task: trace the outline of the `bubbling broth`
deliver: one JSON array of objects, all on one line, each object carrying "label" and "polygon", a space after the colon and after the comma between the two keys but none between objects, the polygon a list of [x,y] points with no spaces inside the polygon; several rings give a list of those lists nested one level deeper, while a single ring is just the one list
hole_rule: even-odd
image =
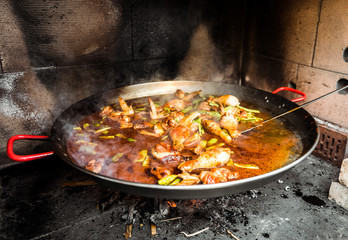
[{"label": "bubbling broth", "polygon": [[277,120],[270,121],[244,135],[240,135],[240,131],[255,125],[257,121],[271,117],[267,112],[261,109],[250,109],[257,107],[235,99],[203,95],[198,92],[190,93],[178,92],[174,95],[154,96],[150,98],[140,98],[125,101],[119,97],[119,103],[114,103],[87,117],[75,126],[67,143],[68,153],[77,165],[99,174],[118,179],[149,184],[177,185],[207,184],[224,182],[247,178],[263,174],[282,167],[301,155],[303,147],[299,137],[281,121]]}]

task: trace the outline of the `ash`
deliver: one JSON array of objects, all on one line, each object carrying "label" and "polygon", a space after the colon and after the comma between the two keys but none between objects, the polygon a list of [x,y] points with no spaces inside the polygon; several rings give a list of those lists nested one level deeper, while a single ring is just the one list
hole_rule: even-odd
[{"label": "ash", "polygon": [[[287,173],[281,179],[281,184],[277,180],[262,187],[241,193],[218,198],[206,199],[197,199],[174,201],[169,199],[149,198],[123,193],[101,186],[55,157],[18,165],[0,170],[0,207],[2,211],[0,218],[0,239],[187,239],[185,232],[192,239],[312,239],[348,239],[348,219],[347,211],[327,199],[331,180],[338,176],[339,168],[311,155],[310,159]],[[290,186],[289,190],[284,188]]]}]

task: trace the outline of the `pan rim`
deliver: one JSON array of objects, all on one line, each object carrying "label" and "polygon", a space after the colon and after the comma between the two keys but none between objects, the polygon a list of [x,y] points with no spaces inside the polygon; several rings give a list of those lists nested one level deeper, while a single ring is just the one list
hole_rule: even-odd
[{"label": "pan rim", "polygon": [[[209,184],[202,184],[186,186],[165,186],[156,184],[140,183],[123,180],[92,172],[74,163],[67,154],[62,151],[61,147],[53,143],[53,147],[56,154],[72,167],[98,180],[105,181],[116,185],[117,186],[121,185],[125,187],[138,188],[149,190],[167,192],[179,191],[191,192],[200,192],[209,190],[228,189],[270,179],[285,173],[308,157],[315,148],[319,140],[319,128],[314,118],[304,109],[299,109],[304,113],[310,117],[308,120],[313,121],[316,132],[315,140],[311,143],[311,147],[304,152],[295,160],[275,170],[256,176],[223,183]],[[252,91],[256,91],[264,94],[267,96],[272,94],[263,90],[233,84],[207,81],[193,81],[183,80],[181,81],[161,81],[142,83],[127,86],[108,90],[95,94],[80,101],[66,109],[56,120],[53,125],[51,132],[51,136],[55,136],[55,127],[60,118],[70,109],[70,110],[88,100],[100,96],[106,95],[110,92],[122,92],[130,90],[131,92],[136,88],[146,89],[145,87],[151,87],[165,84],[167,88],[178,88],[178,86],[184,86],[193,84],[197,85],[201,84],[206,85],[217,85],[229,87],[246,89]],[[287,102],[291,105],[296,104],[284,98]],[[283,98],[280,95],[274,95],[281,98]],[[146,95],[141,96],[146,98]]]}]

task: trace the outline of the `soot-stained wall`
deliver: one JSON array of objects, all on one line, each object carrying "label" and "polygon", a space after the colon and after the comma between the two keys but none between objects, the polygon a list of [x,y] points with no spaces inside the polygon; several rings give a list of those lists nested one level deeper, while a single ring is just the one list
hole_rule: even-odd
[{"label": "soot-stained wall", "polygon": [[[32,134],[49,135],[52,124],[62,111],[74,103],[95,93],[112,88],[141,82],[180,79],[227,82],[238,84],[241,76],[240,58],[243,44],[245,1],[155,1],[92,0],[88,1],[77,0],[69,1],[4,0],[0,4],[0,55],[2,69],[0,91],[0,133],[1,137],[0,152],[0,166],[7,166],[13,164],[6,156],[5,151],[7,138],[16,134]],[[14,146],[18,154],[31,153],[49,149],[49,145],[42,142],[19,142]]]}]

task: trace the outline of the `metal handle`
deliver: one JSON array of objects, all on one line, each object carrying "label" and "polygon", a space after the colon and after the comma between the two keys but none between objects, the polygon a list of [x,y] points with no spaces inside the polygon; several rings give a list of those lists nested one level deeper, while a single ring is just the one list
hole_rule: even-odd
[{"label": "metal handle", "polygon": [[277,89],[272,92],[274,94],[278,93],[280,91],[284,91],[282,90],[289,91],[296,93],[300,95],[302,95],[302,97],[300,97],[290,100],[293,102],[297,102],[302,101],[306,99],[306,94],[298,90],[288,87],[281,87]]},{"label": "metal handle", "polygon": [[7,154],[9,158],[15,161],[25,162],[26,161],[30,161],[43,158],[51,155],[55,153],[53,151],[35,154],[27,155],[18,155],[13,152],[13,145],[15,141],[20,140],[26,140],[30,139],[41,140],[48,140],[49,136],[26,135],[14,135],[16,136],[12,136],[8,141],[7,146]]}]

